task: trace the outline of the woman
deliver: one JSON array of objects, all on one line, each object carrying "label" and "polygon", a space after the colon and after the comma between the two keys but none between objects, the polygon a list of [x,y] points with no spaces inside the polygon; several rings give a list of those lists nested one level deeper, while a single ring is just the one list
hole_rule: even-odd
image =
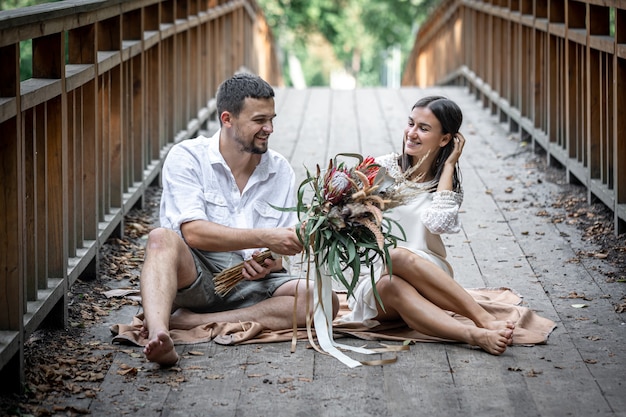
[{"label": "woman", "polygon": [[[514,323],[499,321],[485,310],[453,278],[453,271],[446,259],[446,252],[440,234],[458,232],[460,228],[458,213],[463,197],[458,161],[466,139],[458,132],[462,122],[462,113],[456,103],[443,97],[431,96],[419,100],[412,108],[404,134],[402,154],[389,154],[376,159],[408,197],[406,204],[393,209],[389,215],[401,224],[407,236],[407,241],[392,251],[393,277],[384,274],[376,281],[376,288],[381,298],[384,308],[376,301],[369,274],[359,282],[353,298],[348,299],[352,312],[341,321],[360,321],[369,326],[375,326],[380,322],[401,319],[411,328],[424,334],[477,346],[494,355],[501,355],[512,342]],[[467,325],[452,317],[446,310],[451,311],[471,319],[477,326]]]}]

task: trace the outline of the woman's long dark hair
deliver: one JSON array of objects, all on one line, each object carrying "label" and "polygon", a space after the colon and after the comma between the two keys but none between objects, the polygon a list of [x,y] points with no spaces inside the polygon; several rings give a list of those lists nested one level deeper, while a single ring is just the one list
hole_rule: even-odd
[{"label": "woman's long dark hair", "polygon": [[[459,131],[463,118],[462,113],[458,105],[453,101],[441,96],[429,96],[421,99],[414,104],[411,110],[418,108],[429,108],[441,124],[442,134],[451,134],[452,138],[445,147],[441,148],[439,151],[432,169],[436,184],[438,183],[442,173],[445,162],[453,150],[454,146],[454,137]],[[414,162],[412,156],[408,155],[404,153],[405,142],[403,139],[402,154],[399,159],[400,167],[404,173],[411,168]],[[453,190],[458,192],[461,188],[461,172],[457,162],[453,177]]]}]

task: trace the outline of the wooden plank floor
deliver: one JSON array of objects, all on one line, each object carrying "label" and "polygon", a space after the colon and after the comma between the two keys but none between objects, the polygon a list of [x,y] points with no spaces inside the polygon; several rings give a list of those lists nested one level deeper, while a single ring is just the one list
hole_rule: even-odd
[{"label": "wooden plank floor", "polygon": [[[500,358],[460,344],[418,344],[400,353],[395,364],[349,369],[333,358],[316,353],[301,342],[293,355],[287,343],[225,347],[210,343],[178,348],[183,357],[180,368],[163,371],[144,361],[138,348],[116,345],[114,362],[95,399],[75,399],[94,415],[238,416],[626,416],[626,326],[611,304],[624,294],[624,283],[607,283],[600,270],[607,267],[598,258],[573,262],[579,249],[590,250],[575,227],[551,221],[551,217],[538,215],[541,211],[554,212],[551,202],[561,189],[532,164],[531,152],[461,87],[433,89],[363,89],[352,91],[317,89],[277,91],[277,116],[271,146],[288,157],[302,180],[306,164],[312,171],[317,163],[323,165],[339,151],[376,155],[400,149],[402,133],[411,105],[423,95],[439,93],[456,100],[466,116],[462,130],[468,141],[461,161],[465,190],[461,234],[445,237],[450,259],[457,273],[457,279],[466,287],[510,287],[522,294],[527,304],[558,324],[547,345],[528,347],[513,346]],[[90,330],[92,338],[108,345],[111,339],[107,329],[110,324],[128,322],[138,310],[128,307],[108,317],[105,325]],[[567,298],[573,292],[586,294],[588,308],[578,309],[571,306],[582,300]],[[117,374],[123,364],[139,368],[138,375],[124,376]]]}]

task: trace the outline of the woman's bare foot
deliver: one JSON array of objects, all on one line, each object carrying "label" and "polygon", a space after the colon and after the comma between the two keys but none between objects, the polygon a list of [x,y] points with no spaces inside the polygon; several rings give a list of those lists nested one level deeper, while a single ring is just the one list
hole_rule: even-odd
[{"label": "woman's bare foot", "polygon": [[179,358],[174,346],[173,340],[171,338],[165,331],[158,331],[156,337],[146,343],[143,351],[149,361],[157,363],[162,366],[171,366],[177,363]]},{"label": "woman's bare foot", "polygon": [[498,330],[504,328],[508,328],[512,330],[516,329],[515,328],[515,323],[511,321],[493,320],[493,321],[486,323],[483,327],[487,329],[494,330]]},{"label": "woman's bare foot", "polygon": [[472,333],[470,345],[478,346],[487,352],[494,355],[500,355],[506,351],[507,347],[511,344],[513,330],[507,327],[499,330],[496,330],[480,328],[476,328]]},{"label": "woman's bare foot", "polygon": [[508,321],[493,320],[495,321],[488,322],[484,327],[484,328],[492,330],[509,329],[511,330],[511,334],[509,338],[508,345],[512,345],[513,339],[513,332],[515,328],[515,324],[511,321],[506,320]]}]

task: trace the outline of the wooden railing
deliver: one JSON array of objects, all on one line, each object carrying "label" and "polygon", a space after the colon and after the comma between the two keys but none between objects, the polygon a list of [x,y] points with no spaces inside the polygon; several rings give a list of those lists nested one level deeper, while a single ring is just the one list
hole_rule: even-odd
[{"label": "wooden railing", "polygon": [[[100,246],[112,235],[122,235],[124,214],[141,202],[145,189],[159,178],[162,158],[172,144],[195,135],[213,117],[216,86],[243,66],[277,86],[282,82],[271,33],[255,0],[170,0],[110,1],[89,0],[55,3],[0,13],[0,241],[0,379],[4,386],[18,386],[23,379],[23,347],[26,338],[48,318],[63,326],[67,319],[66,294],[77,277],[96,274]],[[32,42],[32,78],[20,81],[20,42]]]},{"label": "wooden railing", "polygon": [[615,233],[626,232],[626,91],[626,2],[619,0],[494,0],[488,1],[466,0],[445,0],[421,28],[405,70],[403,84],[420,86],[451,83],[466,85],[491,111],[526,139],[545,150],[551,163],[557,162],[566,169],[569,180],[581,183],[587,187],[589,199],[596,197],[614,212]]}]

